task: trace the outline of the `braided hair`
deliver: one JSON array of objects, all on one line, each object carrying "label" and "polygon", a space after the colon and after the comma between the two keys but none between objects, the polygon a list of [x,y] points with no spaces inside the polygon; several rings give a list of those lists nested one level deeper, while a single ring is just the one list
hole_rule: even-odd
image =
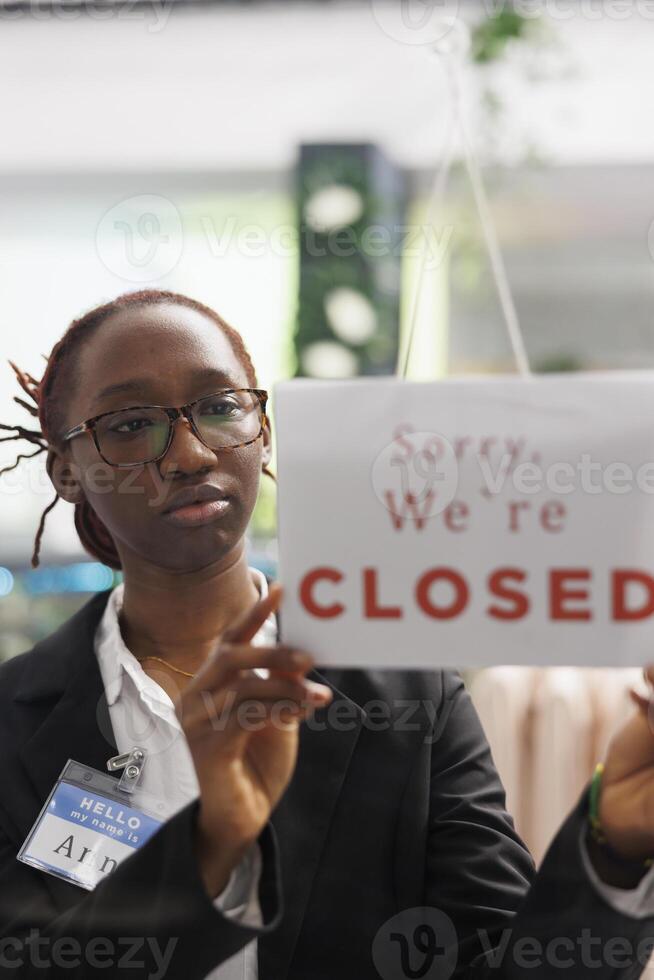
[{"label": "braided hair", "polygon": [[[107,303],[99,306],[72,322],[62,337],[54,346],[49,356],[44,355],[47,365],[40,382],[8,360],[21,388],[31,401],[15,395],[12,399],[38,421],[38,428],[29,428],[19,425],[0,424],[0,429],[14,433],[0,437],[0,442],[23,440],[39,447],[34,452],[18,455],[13,465],[0,469],[0,475],[16,468],[22,459],[32,458],[53,447],[61,448],[65,422],[64,403],[56,394],[58,389],[65,390],[65,380],[72,381],[73,355],[114,312],[166,303],[189,308],[205,315],[225,334],[245,372],[250,387],[258,387],[254,366],[240,334],[209,307],[187,296],[170,291],[152,289],[126,293]],[[90,555],[114,570],[121,570],[121,562],[113,539],[108,529],[85,498],[75,505],[74,520],[76,531],[83,546]],[[31,564],[34,568],[38,566],[41,541],[47,515],[60,499],[58,492],[42,513],[35,538]],[[263,472],[274,480],[274,474],[264,465]]]}]

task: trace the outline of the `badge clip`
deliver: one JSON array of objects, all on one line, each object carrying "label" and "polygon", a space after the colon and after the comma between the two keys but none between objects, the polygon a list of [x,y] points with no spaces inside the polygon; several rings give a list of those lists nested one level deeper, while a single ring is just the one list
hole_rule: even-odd
[{"label": "badge clip", "polygon": [[69,759],[63,768],[17,855],[18,860],[34,868],[91,891],[127,857],[146,843],[161,826],[170,808],[169,801],[147,792],[137,784],[146,758],[146,751],[135,745],[130,751],[109,759],[106,765],[107,770],[123,770],[121,781],[109,773]]},{"label": "badge clip", "polygon": [[107,762],[108,771],[113,772],[122,769],[123,771],[117,785],[118,789],[127,794],[133,793],[138,783],[142,773],[146,757],[145,750],[135,745],[130,751],[110,758]]}]

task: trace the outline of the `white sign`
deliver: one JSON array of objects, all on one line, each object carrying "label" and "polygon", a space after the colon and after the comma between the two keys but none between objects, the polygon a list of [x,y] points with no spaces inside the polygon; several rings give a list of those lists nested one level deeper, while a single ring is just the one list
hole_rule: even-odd
[{"label": "white sign", "polygon": [[416,383],[387,378],[331,382],[299,379],[275,386],[275,414],[278,456],[280,579],[286,590],[281,616],[284,640],[312,652],[320,665],[404,668],[506,664],[573,665],[637,665],[654,660],[654,373],[547,375],[525,380],[515,376]]}]

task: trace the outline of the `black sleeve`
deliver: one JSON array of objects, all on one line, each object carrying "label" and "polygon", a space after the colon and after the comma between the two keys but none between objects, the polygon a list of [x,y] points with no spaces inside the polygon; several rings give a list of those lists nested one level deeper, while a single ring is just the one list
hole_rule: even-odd
[{"label": "black sleeve", "polygon": [[[458,672],[443,672],[447,697],[433,735],[430,816],[427,861],[427,905],[439,911],[447,925],[456,931],[455,969],[449,975],[460,980],[552,980],[559,977],[571,980],[635,980],[645,969],[654,933],[654,917],[635,918],[613,910],[597,892],[582,865],[581,841],[587,813],[588,787],[550,845],[538,872],[505,807],[505,794],[476,710]],[[566,765],[565,760],[552,760],[553,765]]]},{"label": "black sleeve", "polygon": [[206,890],[193,848],[199,801],[195,799],[166,822],[150,839],[90,892],[69,884],[62,886],[79,894],[79,901],[58,915],[43,873],[16,860],[16,845],[0,830],[0,975],[25,980],[66,977],[76,980],[101,977],[107,980],[142,980],[144,976],[203,980],[208,973],[256,937],[275,929],[282,917],[282,907],[278,848],[272,823],[267,824],[258,840],[263,858],[259,894],[264,925],[259,929],[242,926],[220,912]]}]

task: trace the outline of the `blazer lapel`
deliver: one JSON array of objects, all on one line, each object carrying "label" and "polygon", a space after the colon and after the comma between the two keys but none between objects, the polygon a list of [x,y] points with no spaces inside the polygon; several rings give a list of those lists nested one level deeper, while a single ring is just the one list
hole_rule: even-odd
[{"label": "blazer lapel", "polygon": [[24,702],[38,702],[45,697],[51,706],[51,698],[59,689],[60,699],[31,737],[18,751],[40,806],[49,794],[64,765],[69,758],[106,772],[106,760],[118,752],[109,716],[102,679],[94,650],[94,633],[104,610],[109,594],[108,590],[91,598],[63,627],[44,642],[42,663],[46,675],[34,669],[16,694],[15,699]]},{"label": "blazer lapel", "polygon": [[333,701],[301,726],[297,765],[290,784],[272,815],[271,821],[275,829],[280,850],[284,911],[282,921],[275,931],[262,937],[258,943],[259,980],[283,980],[287,975],[310,897],[311,889],[319,864],[327,833],[366,714],[364,710],[331,683],[328,678],[314,669],[307,674],[308,678],[331,687],[333,694]]}]

